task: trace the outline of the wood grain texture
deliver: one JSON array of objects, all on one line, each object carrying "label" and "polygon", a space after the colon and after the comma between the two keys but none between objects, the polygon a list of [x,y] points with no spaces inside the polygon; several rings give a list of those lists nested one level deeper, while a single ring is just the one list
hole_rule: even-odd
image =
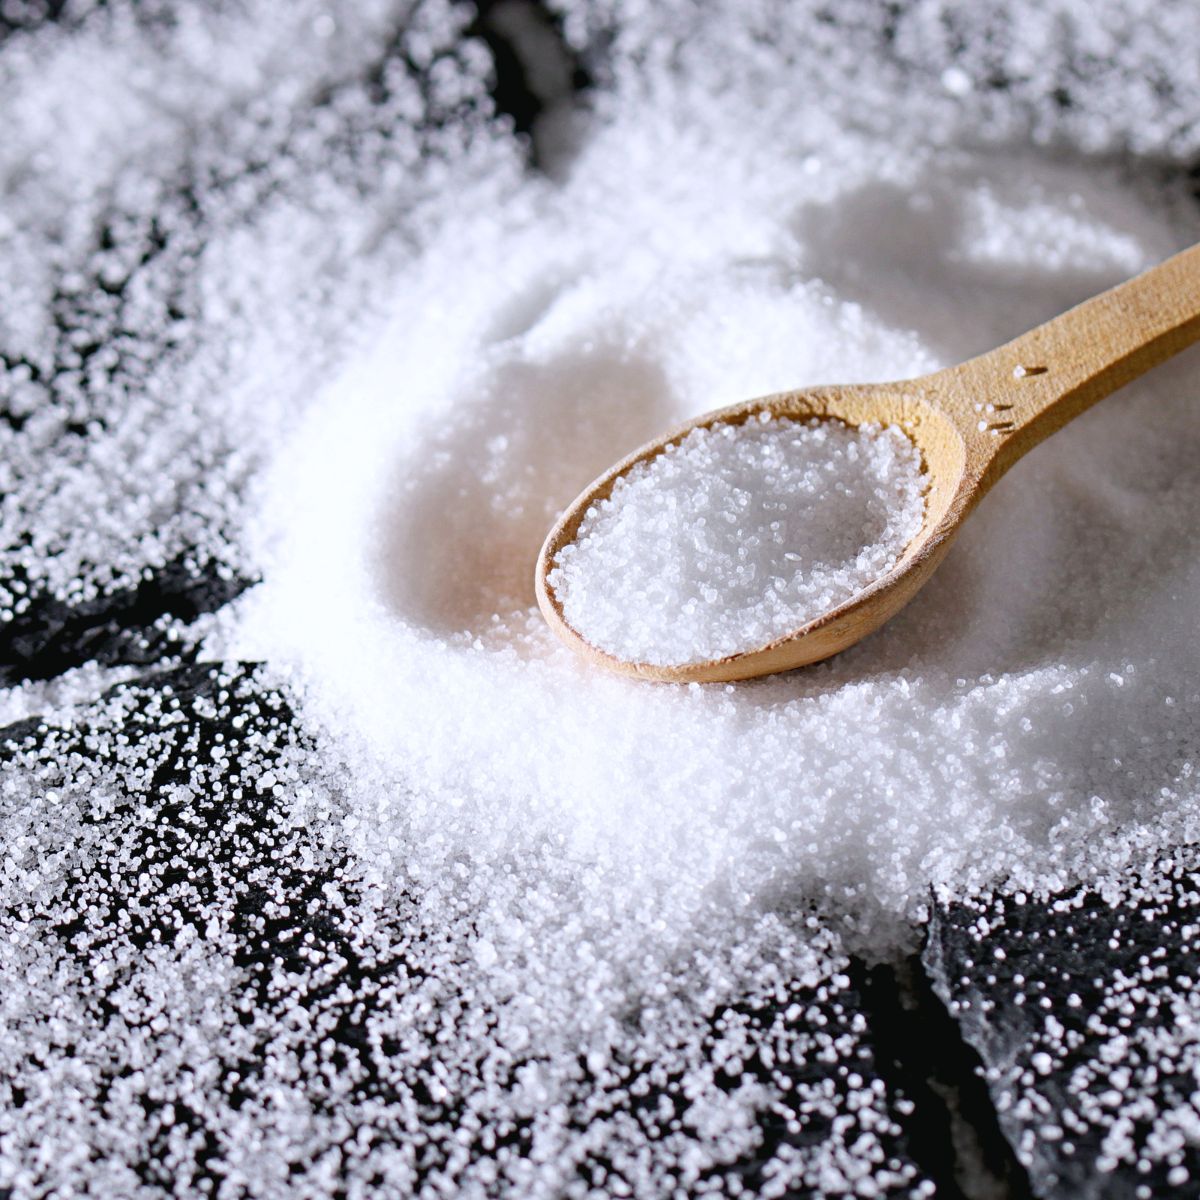
[{"label": "wood grain texture", "polygon": [[[829,386],[775,394],[711,412],[672,430],[623,459],[581,493],[550,532],[537,559],[535,586],[539,607],[554,632],[576,652],[608,669],[645,679],[673,682],[724,682],[786,671],[828,658],[873,632],[911,600],[941,561],[964,520],[990,487],[1024,454],[1096,402],[1200,339],[1200,244],[980,357],[924,377],[884,384]],[[835,418],[851,426],[872,423],[898,425],[919,448],[928,482],[924,525],[892,571],[842,605],[772,643],[726,658],[676,666],[624,661],[588,643],[567,622],[546,578],[559,551],[574,540],[587,509],[610,494],[616,480],[634,465],[652,458],[694,429],[744,421],[761,413],[790,418]]]}]

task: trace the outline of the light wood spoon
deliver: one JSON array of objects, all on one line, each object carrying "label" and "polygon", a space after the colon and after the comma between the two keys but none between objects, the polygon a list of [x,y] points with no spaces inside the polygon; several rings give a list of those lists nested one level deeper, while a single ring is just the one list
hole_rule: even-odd
[{"label": "light wood spoon", "polygon": [[[554,632],[576,651],[606,668],[647,679],[677,682],[716,682],[749,678],[789,670],[830,657],[873,632],[911,600],[943,558],[962,523],[994,483],[1024,454],[1099,400],[1200,339],[1200,248],[1199,244],[992,351],[960,365],[914,379],[882,384],[826,386],[770,395],[705,414],[632,453],[591,484],[568,508],[544,542],[535,570],[538,605]],[[763,412],[790,419],[835,418],[850,426],[871,423],[900,426],[921,452],[928,483],[923,527],[891,571],[841,605],[766,645],[716,660],[673,666],[624,661],[590,644],[569,625],[546,578],[558,552],[574,540],[586,510],[609,495],[616,480],[636,464],[651,459],[692,430],[721,423],[739,424]]]}]

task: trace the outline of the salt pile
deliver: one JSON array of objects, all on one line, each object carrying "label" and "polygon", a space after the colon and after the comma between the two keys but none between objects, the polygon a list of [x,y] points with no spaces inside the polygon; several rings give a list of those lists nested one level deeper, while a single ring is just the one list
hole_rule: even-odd
[{"label": "salt pile", "polygon": [[[433,1194],[565,1195],[729,1191],[789,1086],[778,1052],[801,1035],[747,1019],[808,989],[849,1028],[847,952],[880,959],[913,949],[934,887],[951,896],[988,880],[1045,891],[1200,836],[1198,367],[1187,355],[1095,409],[1014,468],[974,517],[922,597],[877,636],[823,667],[738,687],[650,688],[588,670],[554,642],[532,604],[532,565],[543,534],[572,496],[630,447],[721,403],[811,383],[914,376],[987,349],[1195,240],[1196,210],[1185,185],[1150,171],[1196,152],[1194,57],[1177,53],[1192,18],[1114,6],[1102,27],[1065,6],[1013,3],[982,16],[945,10],[703,3],[563,5],[565,26],[600,81],[585,112],[554,111],[538,130],[541,173],[486,108],[487,56],[442,3],[324,7],[245,4],[243,39],[181,0],[179,21],[146,21],[118,2],[82,16],[79,34],[13,35],[0,79],[6,112],[46,113],[0,147],[3,313],[5,610],[26,603],[26,579],[71,602],[185,555],[263,582],[209,634],[206,653],[266,662],[254,680],[223,674],[199,697],[106,697],[79,740],[70,713],[24,736],[6,777],[3,972],[14,1068],[53,1061],[60,1077],[0,1114],[2,1146],[41,1143],[65,1190],[138,1195],[137,1154],[166,1172],[216,1152],[235,1191],[323,1196],[390,1185]],[[770,1188],[870,1194],[873,1162],[908,1186],[875,1085],[849,1072],[833,1100],[804,1082],[786,1121],[832,1114],[856,1148],[773,1159]],[[249,991],[235,927],[262,939],[265,916],[326,923]],[[384,1047],[359,1081],[326,1042],[358,1013],[364,1047]],[[229,1097],[223,1047],[267,1073],[250,1104]],[[220,874],[204,865],[258,806],[265,815]],[[678,1113],[639,1111],[646,1079],[676,1088]],[[266,675],[284,692],[304,735],[257,698]],[[159,936],[151,954],[111,915],[135,909]],[[352,959],[372,986],[348,997],[331,980]],[[155,879],[167,874],[196,910],[181,923]],[[815,1017],[808,1025],[799,1058],[829,1049]],[[104,685],[84,672],[75,700]],[[1105,156],[1143,155],[1125,172]]]},{"label": "salt pile", "polygon": [[836,421],[796,422],[763,414],[749,423],[694,430],[651,461],[639,464],[617,480],[610,497],[588,508],[574,541],[559,552],[547,580],[569,624],[591,644],[624,660],[676,665],[719,658],[760,647],[840,605],[889,572],[920,528],[923,512],[920,454],[900,429],[863,426],[855,431]]},{"label": "salt pile", "polygon": [[[559,510],[629,447],[720,404],[818,381],[914,376],[988,348],[1174,251],[1184,238],[1170,205],[1100,167],[968,151],[957,145],[826,129],[841,157],[813,170],[806,126],[772,148],[778,168],[758,183],[744,162],[752,93],[707,112],[702,145],[682,133],[696,117],[686,104],[612,111],[580,146],[564,185],[526,190],[498,216],[466,218],[427,246],[420,267],[395,289],[391,322],[320,398],[273,468],[261,525],[264,584],[245,607],[237,652],[286,668],[308,715],[348,757],[364,858],[379,881],[436,875],[463,856],[519,862],[552,844],[588,881],[589,938],[615,956],[686,952],[702,926],[710,950],[779,903],[819,909],[856,950],[883,956],[912,945],[932,885],[954,888],[1004,876],[1033,888],[1118,863],[1140,846],[1186,836],[1193,825],[1198,663],[1184,597],[1200,597],[1200,548],[1186,516],[1200,491],[1187,457],[1196,439],[1187,357],[1110,399],[1020,464],[987,499],[921,598],[869,642],[815,669],[746,686],[650,689],[583,667],[553,639],[532,603],[534,555]],[[549,952],[547,921],[521,914],[520,954]],[[1164,590],[1130,591],[1129,578],[1164,579]],[[625,170],[633,147],[644,172]]]}]

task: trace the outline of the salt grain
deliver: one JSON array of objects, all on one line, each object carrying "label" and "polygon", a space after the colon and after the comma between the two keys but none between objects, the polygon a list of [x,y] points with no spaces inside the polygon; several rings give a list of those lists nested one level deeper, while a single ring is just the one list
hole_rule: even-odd
[{"label": "salt grain", "polygon": [[559,552],[547,580],[569,624],[593,645],[625,660],[674,665],[719,658],[760,647],[840,605],[890,571],[921,525],[923,507],[920,453],[900,429],[865,426],[853,430],[836,421],[799,421],[766,418],[699,429],[618,479],[610,496],[586,511],[574,541]]},{"label": "salt grain", "polygon": [[[0,1105],[0,1189],[23,1185],[36,1152],[59,1194],[145,1195],[140,1163],[186,1195],[202,1154],[231,1194],[584,1195],[589,1188],[645,1195],[744,1187],[727,1165],[762,1149],[758,1119],[844,1129],[844,1140],[780,1150],[768,1166],[777,1191],[925,1191],[889,1140],[890,1110],[864,1071],[836,1088],[768,1063],[833,1061],[864,1036],[845,973],[848,947],[877,958],[911,949],[933,885],[957,893],[1000,877],[1032,895],[1197,835],[1200,562],[1196,365],[1183,358],[1099,407],[1014,469],[982,506],[921,598],[870,642],[817,669],[737,688],[650,689],[584,669],[552,641],[532,604],[533,556],[556,511],[629,447],[718,404],[808,383],[914,375],[986,349],[1194,240],[1194,212],[1157,178],[1161,159],[1191,162],[1200,137],[1184,10],[1160,24],[1117,4],[1103,26],[1047,18],[1043,0],[960,13],[951,38],[939,6],[848,5],[848,18],[773,4],[670,3],[561,4],[567,34],[599,60],[590,114],[536,132],[544,174],[529,172],[503,124],[485,120],[487,64],[460,8],[434,3],[289,8],[247,2],[231,30],[216,8],[180,3],[181,20],[143,22],[122,2],[98,7],[73,31],[4,42],[3,352],[2,527],[13,582],[0,607],[13,612],[31,587],[73,602],[191,549],[263,581],[209,645],[266,660],[299,711],[302,738],[250,682],[221,675],[214,699],[113,693],[86,713],[86,735],[26,730],[4,771],[1,1079],[31,1078],[23,1104]],[[652,1138],[629,1094],[651,1077],[676,1081],[681,1110]],[[1037,143],[1151,155],[1142,183],[1090,160],[1034,152]],[[90,670],[59,690],[4,696],[10,717],[117,683]],[[210,753],[204,713],[217,713],[230,755]],[[1031,57],[1023,29],[1062,29]],[[363,992],[344,992],[338,964],[353,959]]]}]

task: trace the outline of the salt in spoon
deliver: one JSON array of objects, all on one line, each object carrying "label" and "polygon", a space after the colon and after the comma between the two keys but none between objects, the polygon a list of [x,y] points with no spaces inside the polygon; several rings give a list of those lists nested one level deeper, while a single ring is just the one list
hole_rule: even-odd
[{"label": "salt in spoon", "polygon": [[[572,649],[608,669],[646,679],[674,682],[722,682],[768,675],[826,659],[871,634],[912,599],[943,558],[959,528],[983,496],[1019,458],[1093,404],[1200,339],[1200,248],[1199,244],[988,353],[933,374],[894,383],[826,386],[770,395],[704,414],[637,450],[599,477],[572,503],[548,535],[537,560],[535,585],[539,607],[554,632]],[[547,579],[557,554],[575,539],[587,509],[609,496],[616,481],[636,464],[650,460],[694,429],[743,422],[762,414],[799,420],[834,418],[853,428],[867,423],[902,428],[919,450],[928,479],[923,527],[891,570],[842,604],[763,646],[713,660],[674,665],[625,661],[587,642],[567,621]]]}]

